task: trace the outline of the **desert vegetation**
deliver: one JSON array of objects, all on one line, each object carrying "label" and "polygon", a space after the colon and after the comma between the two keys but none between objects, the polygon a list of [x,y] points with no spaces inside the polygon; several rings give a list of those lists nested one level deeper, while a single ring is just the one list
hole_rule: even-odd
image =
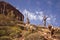
[{"label": "desert vegetation", "polygon": [[[54,28],[52,28],[52,26],[49,25],[47,29],[46,24],[44,24],[45,26],[38,26],[38,25],[30,24],[29,19],[27,19],[28,22],[27,23],[24,23],[23,19],[24,20],[24,16],[23,17],[21,13],[19,13],[19,11],[14,8],[15,7],[9,6],[10,8],[7,7],[6,5],[6,7],[7,9],[5,10],[7,12],[7,15],[5,15],[6,13],[4,12],[5,14],[3,14],[3,11],[4,9],[2,8],[2,6],[1,6],[2,4],[0,5],[3,10],[1,10],[2,12],[0,12],[0,40],[54,40],[55,39],[55,40],[59,40],[60,39],[60,29],[56,28],[54,29]],[[6,4],[4,2],[1,3]],[[9,4],[7,4],[8,6]],[[45,21],[47,20],[45,19]],[[13,9],[13,10],[12,10]],[[8,11],[7,10],[8,10]],[[16,13],[17,13],[17,14]],[[18,13],[19,13],[19,14]]]},{"label": "desert vegetation", "polygon": [[[26,24],[20,21],[14,20],[9,19],[11,18],[11,17],[3,15],[4,14],[0,14],[0,40],[23,40],[21,39],[28,40],[50,40],[48,39],[52,40],[54,39],[48,38],[51,36],[49,28],[52,29],[50,27],[46,28],[46,27],[39,26],[35,26],[34,24],[34,26],[32,25],[26,26]],[[56,38],[60,39],[60,29],[56,28],[54,32],[54,34],[56,37],[53,36],[52,38]],[[3,16],[3,17],[2,18],[2,16]],[[18,24],[19,24],[19,25],[18,26]],[[28,27],[28,28],[27,29],[27,27]]]}]

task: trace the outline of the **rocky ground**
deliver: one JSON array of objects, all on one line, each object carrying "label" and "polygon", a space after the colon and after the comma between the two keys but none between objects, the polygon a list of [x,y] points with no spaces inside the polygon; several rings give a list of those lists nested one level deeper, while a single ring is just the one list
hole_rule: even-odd
[{"label": "rocky ground", "polygon": [[[43,28],[39,31],[36,32],[43,36],[48,40],[60,40],[60,34],[54,33],[52,36],[50,32],[51,32],[47,27],[47,29],[43,29]],[[19,38],[19,40],[24,40],[24,37],[20,37],[22,38]],[[25,32],[25,31],[24,30],[24,32]]]}]

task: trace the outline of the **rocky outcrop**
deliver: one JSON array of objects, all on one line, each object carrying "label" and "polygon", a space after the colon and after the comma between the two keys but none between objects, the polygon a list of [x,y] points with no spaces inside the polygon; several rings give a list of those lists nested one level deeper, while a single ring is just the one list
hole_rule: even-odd
[{"label": "rocky outcrop", "polygon": [[20,12],[14,7],[10,4],[6,2],[2,1],[0,1],[0,14],[3,14],[7,16],[7,15],[11,15],[15,17],[13,18],[20,20],[18,21],[23,21],[24,19],[24,17],[22,13]]}]

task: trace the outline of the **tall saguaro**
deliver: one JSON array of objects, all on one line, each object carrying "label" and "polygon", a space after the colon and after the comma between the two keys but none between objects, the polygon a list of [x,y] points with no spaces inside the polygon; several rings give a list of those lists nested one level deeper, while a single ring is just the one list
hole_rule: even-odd
[{"label": "tall saguaro", "polygon": [[5,11],[5,4],[3,4],[4,8],[3,9],[3,15]]},{"label": "tall saguaro", "polygon": [[48,17],[44,16],[43,18],[44,26],[46,26],[46,21]]},{"label": "tall saguaro", "polygon": [[30,24],[30,21],[28,17],[28,13],[25,15],[27,16],[26,21],[27,24]]},{"label": "tall saguaro", "polygon": [[2,7],[1,9],[1,14],[2,12]]}]

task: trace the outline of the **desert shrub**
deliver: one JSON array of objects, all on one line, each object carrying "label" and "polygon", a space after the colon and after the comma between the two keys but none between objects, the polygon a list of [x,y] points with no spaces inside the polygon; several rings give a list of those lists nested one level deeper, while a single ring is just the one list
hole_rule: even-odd
[{"label": "desert shrub", "polygon": [[60,36],[60,30],[56,31],[55,29],[55,34],[59,34]]},{"label": "desert shrub", "polygon": [[0,36],[10,36],[12,38],[18,38],[22,36],[21,33],[21,29],[18,27],[14,26],[10,27],[12,26],[4,26],[6,27],[2,26],[1,26],[0,30],[1,28],[0,32]]},{"label": "desert shrub", "polygon": [[25,37],[26,37],[32,33],[29,31],[24,31],[23,33],[22,31],[22,35]]},{"label": "desert shrub", "polygon": [[2,14],[0,14],[0,26],[5,26],[9,25],[7,26],[11,25],[15,25],[15,20],[13,18],[13,20],[8,16],[6,16]]},{"label": "desert shrub", "polygon": [[[16,27],[17,22],[18,24],[17,20],[14,19],[14,18],[7,16],[6,16],[2,14],[0,14],[0,40],[10,40],[10,37],[13,38],[18,38],[22,36],[21,33],[22,32],[21,27],[20,29],[17,25]],[[9,37],[5,37],[8,36],[9,36]]]},{"label": "desert shrub", "polygon": [[23,30],[24,30],[24,27],[23,26],[19,26],[20,29]]},{"label": "desert shrub", "polygon": [[0,36],[0,40],[12,40],[12,38],[7,36],[2,36],[1,38]]},{"label": "desert shrub", "polygon": [[7,29],[8,29],[8,27],[2,26],[0,26],[0,36],[5,36],[6,34],[6,37],[9,33]]},{"label": "desert shrub", "polygon": [[45,36],[43,36],[38,33],[33,33],[31,34],[26,37],[25,36],[25,40],[47,40],[43,37]]},{"label": "desert shrub", "polygon": [[6,35],[6,31],[4,30],[0,30],[0,36]]},{"label": "desert shrub", "polygon": [[48,25],[48,28],[51,32],[52,26],[51,25]]},{"label": "desert shrub", "polygon": [[14,27],[16,26],[12,27],[11,27],[8,29],[9,35],[10,36],[13,38],[17,38],[21,36],[21,29],[18,27]]}]

